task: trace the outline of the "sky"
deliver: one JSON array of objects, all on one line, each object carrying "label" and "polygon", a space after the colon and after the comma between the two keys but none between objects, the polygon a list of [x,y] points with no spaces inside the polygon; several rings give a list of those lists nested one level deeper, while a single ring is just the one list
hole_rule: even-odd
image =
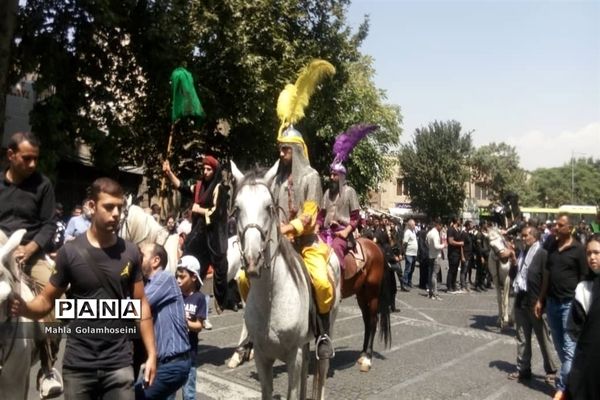
[{"label": "sky", "polygon": [[473,144],[478,147],[493,142],[505,142],[516,147],[522,167],[528,170],[561,166],[572,158],[589,157],[600,159],[600,1],[534,0],[510,1],[494,0],[465,1],[352,0],[347,18],[351,27],[356,28],[368,13],[370,24],[369,34],[360,50],[374,58],[376,86],[386,91],[389,103],[400,105],[403,118],[402,144],[410,141],[416,129],[436,120],[458,120],[466,133],[472,131]]}]

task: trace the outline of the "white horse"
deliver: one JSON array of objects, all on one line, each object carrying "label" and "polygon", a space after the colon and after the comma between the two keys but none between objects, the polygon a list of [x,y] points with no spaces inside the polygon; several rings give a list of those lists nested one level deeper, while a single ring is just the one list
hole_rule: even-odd
[{"label": "white horse", "polygon": [[[276,359],[286,363],[288,374],[288,388],[287,399],[306,399],[306,381],[308,370],[309,345],[314,336],[309,323],[309,307],[311,287],[308,276],[304,271],[303,263],[287,239],[282,237],[279,231],[279,222],[274,200],[268,186],[269,179],[274,175],[273,169],[263,177],[254,174],[244,177],[236,168],[232,168],[238,184],[238,192],[235,199],[235,206],[238,212],[238,229],[244,264],[252,284],[245,310],[245,322],[255,350],[255,360],[260,380],[263,399],[271,399],[273,390],[273,365]],[[313,383],[313,399],[324,399],[324,387],[330,360],[317,360],[316,374]],[[333,327],[341,294],[339,281],[340,277],[339,263],[335,263],[332,273],[335,278],[336,292],[335,303],[331,311],[330,320]]]},{"label": "white horse", "polygon": [[13,253],[21,241],[26,231],[22,229],[15,232],[8,239],[0,230],[0,281],[0,396],[4,399],[18,400],[27,398],[29,387],[29,378],[30,368],[36,360],[37,350],[32,336],[27,337],[34,332],[27,329],[24,325],[32,326],[32,321],[23,317],[15,319],[9,316],[9,304],[10,294],[15,290],[26,302],[34,298],[33,294],[29,288],[19,277],[20,273],[14,260]]},{"label": "white horse", "polygon": [[179,236],[176,234],[169,235],[168,230],[157,222],[152,215],[148,214],[139,206],[132,204],[131,196],[129,196],[123,209],[121,220],[122,220],[119,232],[119,236],[126,240],[133,242],[139,245],[147,243],[156,243],[162,245],[166,250],[168,257],[168,261],[167,270],[174,275],[176,271],[176,267],[178,259],[179,241]]},{"label": "white horse", "polygon": [[500,231],[497,227],[490,227],[488,233],[489,243],[492,250],[489,255],[488,262],[488,268],[492,276],[496,291],[499,310],[498,323],[502,329],[506,327],[510,324],[509,297],[510,289],[510,278],[509,274],[510,266],[510,262],[507,256],[499,256],[502,252],[509,249],[507,244]]}]

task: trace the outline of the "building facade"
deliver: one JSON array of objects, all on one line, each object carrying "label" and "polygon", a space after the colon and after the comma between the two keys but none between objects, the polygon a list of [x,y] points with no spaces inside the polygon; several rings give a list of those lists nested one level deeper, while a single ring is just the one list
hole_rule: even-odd
[{"label": "building facade", "polygon": [[[381,183],[378,190],[370,192],[368,207],[373,210],[385,213],[402,218],[411,217],[427,217],[412,209],[410,194],[402,173],[398,164],[396,164],[391,178]],[[481,214],[485,214],[491,202],[492,194],[490,190],[483,187],[474,180],[472,175],[468,182],[465,183],[466,198],[461,217],[466,220],[478,221]]]}]

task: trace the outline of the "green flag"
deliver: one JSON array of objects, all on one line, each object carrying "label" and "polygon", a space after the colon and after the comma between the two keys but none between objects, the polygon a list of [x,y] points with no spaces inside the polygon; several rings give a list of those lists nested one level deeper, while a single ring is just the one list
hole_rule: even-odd
[{"label": "green flag", "polygon": [[193,78],[190,72],[182,67],[178,67],[171,73],[171,80],[173,93],[172,112],[172,123],[184,117],[195,117],[203,119],[205,117],[205,113],[194,88]]}]

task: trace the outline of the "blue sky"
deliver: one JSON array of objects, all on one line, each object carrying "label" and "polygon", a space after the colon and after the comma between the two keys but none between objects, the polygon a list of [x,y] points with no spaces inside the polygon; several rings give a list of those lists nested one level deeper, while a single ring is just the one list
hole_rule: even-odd
[{"label": "blue sky", "polygon": [[455,1],[353,0],[348,13],[348,23],[355,28],[367,13],[370,17],[370,30],[361,50],[374,58],[376,86],[387,91],[389,102],[400,105],[403,116],[403,143],[410,140],[416,128],[427,125],[430,121],[456,119],[467,132],[473,130],[473,141],[476,146],[503,141],[515,146],[526,169],[559,166],[569,161],[572,155],[600,158],[600,1]]}]

